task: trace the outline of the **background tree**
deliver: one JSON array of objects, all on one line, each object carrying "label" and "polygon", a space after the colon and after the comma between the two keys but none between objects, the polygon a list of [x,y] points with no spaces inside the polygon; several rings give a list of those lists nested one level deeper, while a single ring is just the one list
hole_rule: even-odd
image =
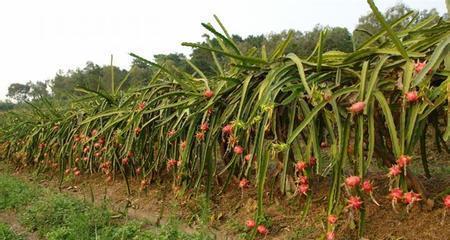
[{"label": "background tree", "polygon": [[[51,80],[51,87],[53,96],[58,99],[68,99],[72,95],[80,95],[80,92],[75,91],[76,87],[83,87],[89,89],[96,90],[111,91],[111,78],[112,80],[111,66],[100,66],[91,62],[87,62],[86,66],[82,69],[70,70],[64,74],[61,70],[56,74],[55,78]],[[112,68],[113,70],[115,86],[117,86],[126,75],[128,73],[127,71],[114,66]]]},{"label": "background tree", "polygon": [[13,109],[15,106],[15,104],[10,101],[6,100],[5,101],[1,100],[0,101],[0,112],[2,112]]},{"label": "background tree", "polygon": [[132,65],[130,71],[130,75],[128,81],[126,82],[132,86],[142,86],[148,83],[156,70],[152,67],[139,59],[135,58],[134,60],[133,58]]},{"label": "background tree", "polygon": [[8,87],[8,92],[6,96],[18,102],[22,102],[28,100],[28,95],[30,91],[30,86],[26,84],[14,83]]},{"label": "background tree", "polygon": [[31,100],[35,100],[40,98],[41,97],[47,97],[50,95],[48,89],[48,82],[50,81],[41,82],[43,81],[38,81],[34,83],[30,81],[26,84],[29,86],[30,86],[30,90],[28,94],[28,98]]},{"label": "background tree", "polygon": [[[360,17],[358,24],[355,29],[353,36],[355,42],[355,46],[359,46],[366,40],[381,30],[382,28],[372,12],[368,14]],[[418,11],[417,15],[413,15],[407,18],[401,23],[394,27],[394,30],[399,31],[403,29],[410,23],[415,24],[422,20],[431,16],[440,16],[436,9]],[[402,3],[400,3],[386,10],[384,16],[387,22],[391,23],[411,11],[414,10]],[[438,21],[437,17],[434,21]]]}]

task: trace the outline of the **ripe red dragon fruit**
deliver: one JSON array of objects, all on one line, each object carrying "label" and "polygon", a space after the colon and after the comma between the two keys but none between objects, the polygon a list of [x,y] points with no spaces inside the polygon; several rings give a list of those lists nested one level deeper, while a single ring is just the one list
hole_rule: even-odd
[{"label": "ripe red dragon fruit", "polygon": [[406,100],[410,103],[414,103],[418,101],[419,99],[418,92],[414,90],[412,91],[410,91],[405,94]]},{"label": "ripe red dragon fruit", "polygon": [[172,129],[168,131],[167,135],[169,138],[174,136],[176,133],[176,131]]},{"label": "ripe red dragon fruit", "polygon": [[393,177],[399,175],[401,173],[402,169],[399,165],[394,165],[390,168],[389,169],[389,174],[387,174],[391,177]]},{"label": "ripe red dragon fruit", "polygon": [[306,169],[307,167],[307,163],[303,162],[304,161],[301,161],[297,162],[295,166],[297,171],[302,171]]},{"label": "ripe red dragon fruit", "polygon": [[137,127],[134,129],[135,135],[139,135],[141,133],[142,129],[139,127]]},{"label": "ripe red dragon fruit", "polygon": [[405,155],[401,155],[397,160],[397,162],[396,160],[398,166],[402,168],[405,167],[411,163],[412,158],[409,156]]},{"label": "ripe red dragon fruit", "polygon": [[244,160],[247,161],[247,162],[252,160],[252,154],[247,154],[246,156],[245,154]]},{"label": "ripe red dragon fruit", "polygon": [[98,130],[94,129],[91,131],[91,136],[96,136],[98,132]]},{"label": "ripe red dragon fruit", "polygon": [[337,216],[335,215],[329,215],[327,218],[328,223],[331,224],[335,224],[337,221]]},{"label": "ripe red dragon fruit", "polygon": [[214,92],[209,89],[208,89],[204,91],[203,96],[207,99],[209,99],[213,97],[214,96]]},{"label": "ripe red dragon fruit", "polygon": [[84,153],[88,153],[90,149],[90,148],[91,147],[88,146],[84,147],[83,151]]},{"label": "ripe red dragon fruit", "polygon": [[139,167],[135,169],[136,175],[140,175],[142,173],[142,169]]},{"label": "ripe red dragon fruit", "polygon": [[305,184],[308,185],[308,180],[307,176],[301,176],[298,178],[298,182],[301,184]]},{"label": "ripe red dragon fruit", "polygon": [[232,133],[233,129],[233,125],[229,124],[225,125],[222,129],[222,133],[228,135]]},{"label": "ripe red dragon fruit", "polygon": [[178,161],[174,159],[169,159],[167,163],[167,169],[168,171],[174,167],[175,166],[177,166]]},{"label": "ripe red dragon fruit", "polygon": [[81,171],[78,170],[74,172],[75,177],[76,176],[80,176],[81,175]]},{"label": "ripe red dragon fruit", "polygon": [[348,206],[346,207],[352,208],[356,210],[359,210],[361,207],[363,203],[360,198],[361,197],[355,196],[350,196],[348,200],[347,199],[348,203]]},{"label": "ripe red dragon fruit", "polygon": [[[419,60],[417,60],[414,65],[415,69],[416,74],[417,73],[420,73],[425,67],[427,62],[426,61],[422,62]],[[430,70],[431,72],[431,69]]]},{"label": "ripe red dragon fruit", "polygon": [[373,191],[373,187],[372,183],[368,180],[365,180],[362,185],[361,188],[362,188],[364,192],[369,193],[371,193]]},{"label": "ripe red dragon fruit", "polygon": [[389,194],[392,199],[393,200],[397,201],[402,199],[403,197],[403,191],[399,188],[393,188],[392,190],[391,188],[390,194]]},{"label": "ripe red dragon fruit", "polygon": [[244,178],[240,180],[239,185],[240,188],[247,188],[249,186],[250,182],[245,178]]},{"label": "ripe red dragon fruit", "polygon": [[208,131],[209,130],[209,126],[207,122],[203,122],[200,126],[200,130],[203,131]]},{"label": "ripe red dragon fruit", "polygon": [[197,139],[198,140],[200,141],[204,140],[205,136],[204,132],[197,132],[195,136]]},{"label": "ripe red dragon fruit", "polygon": [[320,143],[320,147],[322,148],[326,148],[330,146],[329,145],[327,142],[324,141]]},{"label": "ripe red dragon fruit", "polygon": [[252,219],[250,219],[246,221],[246,227],[249,228],[254,228],[256,226],[256,222]]},{"label": "ripe red dragon fruit", "polygon": [[414,193],[413,191],[409,191],[411,192],[408,192],[403,195],[403,199],[405,203],[409,205],[409,204],[413,204],[413,203],[421,200],[421,198],[420,194]]},{"label": "ripe red dragon fruit", "polygon": [[349,188],[353,188],[359,185],[361,180],[359,176],[350,176],[345,179],[345,183]]},{"label": "ripe red dragon fruit", "polygon": [[258,233],[262,235],[267,235],[269,232],[267,228],[263,225],[259,225],[257,228]]},{"label": "ripe red dragon fruit", "polygon": [[309,185],[307,184],[300,184],[298,187],[298,191],[302,194],[307,195],[307,193],[309,189]]},{"label": "ripe red dragon fruit", "polygon": [[122,162],[123,165],[128,165],[129,161],[129,159],[130,158],[126,157],[124,158],[123,158],[121,162]]},{"label": "ripe red dragon fruit", "polygon": [[142,111],[143,110],[144,110],[146,106],[146,102],[142,102],[138,103],[138,110]]},{"label": "ripe red dragon fruit", "polygon": [[238,145],[236,145],[233,150],[235,154],[240,155],[242,154],[244,150],[243,147],[242,147]]},{"label": "ripe red dragon fruit", "polygon": [[446,196],[443,201],[445,208],[450,209],[450,195],[446,195]]},{"label": "ripe red dragon fruit", "polygon": [[185,150],[187,146],[187,142],[186,141],[182,141],[180,144],[181,149],[184,150]]},{"label": "ripe red dragon fruit", "polygon": [[326,240],[334,240],[335,238],[335,232],[328,232],[326,235]]},{"label": "ripe red dragon fruit", "polygon": [[365,107],[365,102],[361,101],[355,103],[353,103],[351,107],[348,108],[348,112],[349,111],[352,113],[359,113],[363,111]]},{"label": "ripe red dragon fruit", "polygon": [[309,164],[312,168],[313,167],[316,165],[317,159],[313,156],[312,155],[309,159]]}]

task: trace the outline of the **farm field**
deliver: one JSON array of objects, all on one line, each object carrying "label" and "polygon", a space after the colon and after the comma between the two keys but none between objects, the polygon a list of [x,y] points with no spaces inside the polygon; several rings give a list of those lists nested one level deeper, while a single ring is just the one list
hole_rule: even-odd
[{"label": "farm field", "polygon": [[9,239],[297,239],[387,239],[447,239],[450,233],[450,24],[448,13],[441,16],[435,11],[413,11],[401,6],[382,13],[372,0],[366,0],[371,12],[348,39],[346,48],[335,48],[328,33],[336,36],[345,31],[339,28],[323,28],[318,31],[308,55],[291,47],[303,42],[308,34],[289,30],[275,36],[243,39],[229,33],[223,22],[214,14],[212,23],[203,23],[205,42],[183,42],[182,46],[194,49],[190,59],[176,54],[149,59],[132,52],[133,64],[129,72],[115,68],[113,56],[109,67],[90,64],[84,69],[56,75],[50,94],[46,86],[12,84],[9,93],[17,102],[0,113],[0,239]]}]

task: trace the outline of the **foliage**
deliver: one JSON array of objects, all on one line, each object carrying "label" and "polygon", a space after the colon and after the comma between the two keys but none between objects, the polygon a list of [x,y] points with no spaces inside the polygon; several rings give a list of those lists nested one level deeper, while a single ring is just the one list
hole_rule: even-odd
[{"label": "foliage", "polygon": [[36,191],[26,184],[10,177],[4,175],[0,175],[0,195],[2,196],[0,199],[0,210],[7,209],[16,208],[23,205],[27,204],[31,200],[37,196]]},{"label": "foliage", "polygon": [[[445,122],[444,113],[448,111],[447,88],[449,81],[448,51],[450,42],[450,23],[442,18],[436,22],[427,19],[417,22],[413,18],[405,28],[399,31],[395,29],[395,25],[408,19],[409,13],[389,23],[370,0],[369,4],[382,29],[351,52],[333,51],[326,48],[327,31],[320,32],[311,55],[303,56],[287,52],[295,33],[291,30],[269,51],[264,47],[245,50],[238,45],[240,39],[230,35],[216,17],[217,28],[208,23],[203,25],[217,43],[182,43],[187,46],[209,53],[212,60],[207,74],[191,60],[186,62],[195,72],[184,71],[169,63],[153,62],[132,53],[139,63],[157,69],[145,86],[126,89],[127,77],[119,80],[111,75],[108,87],[86,86],[77,88],[79,97],[65,104],[54,104],[46,99],[30,104],[30,108],[11,112],[5,116],[5,126],[1,129],[0,136],[6,148],[6,157],[20,165],[30,165],[59,174],[62,182],[66,174],[88,174],[94,172],[103,172],[106,179],[123,177],[128,185],[130,176],[143,180],[141,188],[145,189],[150,178],[170,182],[183,192],[205,192],[208,198],[213,193],[221,193],[232,183],[232,179],[249,180],[257,190],[257,210],[254,217],[258,223],[265,223],[264,203],[267,182],[277,182],[281,194],[305,198],[305,210],[312,201],[311,194],[315,187],[310,180],[318,175],[331,177],[332,182],[328,195],[328,214],[357,216],[359,237],[364,236],[365,206],[372,199],[358,187],[350,188],[343,183],[348,175],[355,175],[363,182],[374,160],[381,162],[384,170],[401,162],[401,174],[392,174],[387,184],[390,188],[405,191],[414,190],[424,198],[428,197],[426,191],[407,165],[413,159],[417,145],[426,138],[425,125],[439,127],[439,123]],[[335,231],[335,224],[327,223],[327,231]],[[428,161],[425,157],[422,162],[425,170]],[[220,185],[214,184],[216,178],[222,179]],[[354,205],[348,206],[348,200],[353,200]],[[445,139],[446,135],[440,134],[440,139]]]},{"label": "foliage", "polygon": [[14,108],[15,106],[15,104],[10,101],[1,101],[0,99],[0,112],[2,112],[10,110]]},{"label": "foliage", "polygon": [[12,228],[8,225],[4,223],[0,222],[0,239],[5,240],[20,240],[24,239],[23,237],[15,233]]},{"label": "foliage", "polygon": [[40,234],[43,235],[47,233],[54,236],[60,236],[64,235],[64,239],[88,239],[96,233],[99,229],[99,227],[105,226],[109,220],[109,213],[104,209],[98,209],[74,199],[59,194],[55,194],[48,198],[43,198],[37,201],[27,208],[22,217],[22,222],[31,229],[37,229]]},{"label": "foliage", "polygon": [[[149,230],[145,230],[142,222],[136,221],[113,221],[111,218],[111,212],[103,205],[96,207],[89,203],[75,199],[64,194],[51,192],[52,191],[30,184],[26,184],[22,181],[18,179],[5,174],[0,174],[0,193],[2,194],[0,211],[4,210],[6,205],[20,214],[20,222],[32,231],[36,231],[42,236],[49,240],[92,239],[110,239],[114,240],[137,239],[190,239],[194,240],[207,239],[211,239],[207,233],[200,233],[188,234],[181,231],[178,223],[174,217],[167,223],[160,228]],[[0,223],[0,238],[7,240],[23,239],[22,237],[14,233],[7,224]],[[29,194],[33,191],[33,195]]]}]

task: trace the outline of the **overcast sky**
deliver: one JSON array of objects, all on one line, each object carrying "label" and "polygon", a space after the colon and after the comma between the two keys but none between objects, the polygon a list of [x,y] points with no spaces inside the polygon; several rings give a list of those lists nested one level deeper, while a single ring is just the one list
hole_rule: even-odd
[{"label": "overcast sky", "polygon": [[[310,30],[317,24],[333,26],[344,26],[352,30],[357,23],[360,16],[370,11],[366,0],[271,0],[162,0],[158,1],[130,0],[124,1],[104,0],[0,0],[0,100],[5,98],[9,84],[16,82],[25,83],[29,81],[45,80],[53,77],[58,70],[66,70],[84,66],[88,60],[101,65],[109,63],[110,55],[113,54],[115,64],[127,69],[132,61],[127,53],[132,52],[149,58],[158,53],[180,52],[189,55],[190,49],[179,45],[184,41],[201,41],[204,31],[199,23],[213,21],[213,14],[218,15],[230,33],[244,35],[276,32],[287,29]],[[445,0],[403,0],[408,6],[418,9],[436,8],[441,14],[446,11]],[[378,7],[383,11],[401,1],[391,0],[375,0]]]}]

